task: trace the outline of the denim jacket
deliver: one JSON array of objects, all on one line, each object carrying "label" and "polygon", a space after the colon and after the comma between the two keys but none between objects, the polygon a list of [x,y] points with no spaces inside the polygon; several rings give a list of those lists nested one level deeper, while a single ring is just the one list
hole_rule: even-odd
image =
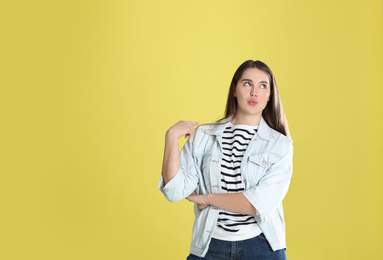
[{"label": "denim jacket", "polygon": [[[282,202],[286,194],[290,183],[293,168],[292,161],[293,151],[292,140],[271,128],[262,117],[257,131],[250,142],[241,162],[241,171],[245,189],[243,194],[256,210],[255,218],[259,226],[273,250],[286,249],[284,216]],[[223,132],[230,121],[230,117],[223,125],[215,123],[198,127],[191,138],[184,145],[180,154],[180,168],[176,175],[165,186],[162,177],[158,187],[169,201],[178,201],[184,199],[195,191],[199,194],[226,193],[221,187],[221,175],[220,170],[223,151],[221,145]],[[220,209],[210,206],[199,212],[195,204],[194,208],[195,220],[193,226],[192,240],[190,253],[202,257],[206,254],[216,225]]]}]

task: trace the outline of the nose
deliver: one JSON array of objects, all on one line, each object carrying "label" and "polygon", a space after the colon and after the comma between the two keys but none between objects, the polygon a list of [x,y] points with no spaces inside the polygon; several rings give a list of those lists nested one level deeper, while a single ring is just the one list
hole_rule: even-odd
[{"label": "nose", "polygon": [[258,96],[257,95],[256,88],[254,87],[252,87],[250,94],[252,97]]}]

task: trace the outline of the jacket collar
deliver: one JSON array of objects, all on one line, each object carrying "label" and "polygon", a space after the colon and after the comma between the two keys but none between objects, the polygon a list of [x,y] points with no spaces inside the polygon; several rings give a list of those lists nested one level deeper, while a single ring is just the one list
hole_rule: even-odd
[{"label": "jacket collar", "polygon": [[[219,123],[215,123],[211,125],[211,127],[205,130],[206,133],[212,135],[220,136],[222,135],[224,130],[229,124],[232,118],[232,116],[223,120],[223,122]],[[260,138],[267,140],[270,140],[274,138],[273,130],[269,127],[265,120],[264,120],[262,116],[258,127],[257,134]]]}]

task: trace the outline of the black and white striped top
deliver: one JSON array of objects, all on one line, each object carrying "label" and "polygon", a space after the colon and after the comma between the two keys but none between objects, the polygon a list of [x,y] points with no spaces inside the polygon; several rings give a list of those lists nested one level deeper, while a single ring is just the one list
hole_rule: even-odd
[{"label": "black and white striped top", "polygon": [[[222,138],[222,144],[223,154],[221,166],[221,189],[229,193],[235,193],[245,191],[245,186],[243,182],[241,171],[241,162],[247,148],[247,147],[257,130],[257,126],[239,125],[235,125],[229,124],[224,131]],[[233,213],[224,210],[220,211],[216,229],[213,235],[217,239],[233,241],[251,238],[260,234],[261,232],[254,217],[249,215]]]}]

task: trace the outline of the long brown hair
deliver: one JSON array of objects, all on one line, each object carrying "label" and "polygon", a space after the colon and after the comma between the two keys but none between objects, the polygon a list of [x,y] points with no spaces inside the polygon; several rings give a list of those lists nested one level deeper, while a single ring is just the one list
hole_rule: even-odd
[{"label": "long brown hair", "polygon": [[288,126],[287,119],[283,110],[282,103],[279,94],[275,78],[270,68],[264,63],[258,60],[255,61],[251,60],[247,60],[239,66],[234,75],[231,82],[227,101],[225,113],[225,117],[217,121],[219,122],[231,116],[234,117],[237,111],[238,102],[236,97],[234,97],[234,93],[238,82],[241,77],[246,69],[251,68],[256,68],[261,70],[267,73],[269,77],[270,85],[270,98],[265,108],[262,113],[262,116],[270,127],[279,132],[289,137],[290,137],[290,134]]}]

